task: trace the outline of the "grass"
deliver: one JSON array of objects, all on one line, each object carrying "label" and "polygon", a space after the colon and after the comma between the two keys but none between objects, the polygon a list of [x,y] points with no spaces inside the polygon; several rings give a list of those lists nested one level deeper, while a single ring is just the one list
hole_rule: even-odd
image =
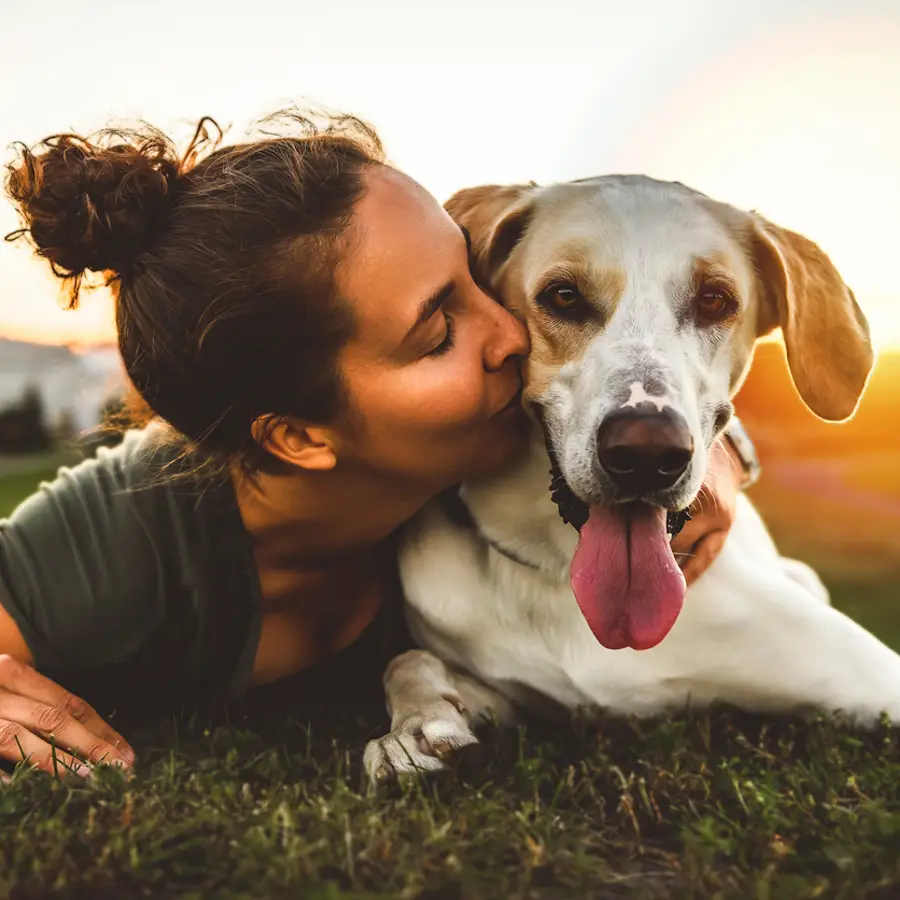
[{"label": "grass", "polygon": [[133,782],[109,771],[90,786],[68,786],[22,770],[0,795],[0,895],[14,897],[300,897],[517,898],[608,897],[891,897],[900,880],[900,752],[896,733],[886,729],[861,737],[821,719],[769,721],[728,711],[652,722],[611,721],[545,736],[537,732],[489,735],[480,760],[464,761],[458,772],[369,795],[363,783],[358,757],[373,720],[332,717],[309,727],[307,719],[274,706],[266,723],[259,715],[221,727],[199,722],[161,723],[131,732],[142,762]]},{"label": "grass", "polygon": [[900,577],[895,576],[884,582],[874,583],[867,581],[843,581],[829,584],[833,604],[876,635],[887,645],[900,653]]},{"label": "grass", "polygon": [[60,466],[74,464],[78,458],[74,451],[40,454],[32,459],[20,457],[0,457],[0,518],[9,514],[18,503],[32,493],[41,482],[53,480]]},{"label": "grass", "polygon": [[18,502],[25,497],[42,481],[50,479],[55,475],[55,470],[45,469],[31,471],[26,471],[0,477],[0,517],[9,514]]},{"label": "grass", "polygon": [[[890,898],[900,895],[900,734],[885,728],[861,736],[822,716],[784,719],[751,716],[727,709],[651,722],[620,720],[576,721],[564,729],[493,733],[451,774],[370,793],[359,760],[365,740],[382,732],[386,723],[378,705],[354,708],[343,699],[306,704],[296,682],[289,680],[252,696],[252,705],[191,717],[116,722],[138,752],[136,776],[129,782],[113,771],[101,771],[94,783],[60,783],[20,768],[0,793],[0,896],[23,900],[47,897],[319,898],[516,898],[621,897]],[[849,581],[836,586],[836,599],[893,645],[900,648],[900,610],[896,588]],[[0,480],[0,515],[51,472]]]}]

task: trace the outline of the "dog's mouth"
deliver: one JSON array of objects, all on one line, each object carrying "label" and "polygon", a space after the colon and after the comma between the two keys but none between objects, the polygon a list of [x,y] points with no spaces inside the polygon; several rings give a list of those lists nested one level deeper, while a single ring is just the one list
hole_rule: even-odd
[{"label": "dog's mouth", "polygon": [[612,506],[593,505],[581,530],[578,545],[570,567],[570,582],[581,611],[598,642],[610,649],[630,648],[644,650],[658,645],[668,634],[680,614],[686,590],[684,577],[674,557],[666,530],[666,511],[642,502]]},{"label": "dog's mouth", "polygon": [[640,651],[656,646],[666,637],[680,614],[687,585],[671,550],[671,541],[690,517],[686,510],[673,513],[647,503],[599,504],[588,505],[577,498],[568,486],[544,429],[551,466],[551,494],[563,519],[579,531],[579,540],[570,568],[570,582],[581,612],[599,643],[610,649],[632,648]]}]

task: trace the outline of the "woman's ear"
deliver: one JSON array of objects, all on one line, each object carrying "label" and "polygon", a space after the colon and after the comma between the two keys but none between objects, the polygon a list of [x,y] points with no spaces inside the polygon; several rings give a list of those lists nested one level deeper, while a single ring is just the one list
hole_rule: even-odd
[{"label": "woman's ear", "polygon": [[254,439],[270,454],[284,463],[311,471],[328,471],[335,468],[337,461],[334,442],[330,430],[324,427],[312,425],[292,416],[262,416],[255,421],[251,428]]}]

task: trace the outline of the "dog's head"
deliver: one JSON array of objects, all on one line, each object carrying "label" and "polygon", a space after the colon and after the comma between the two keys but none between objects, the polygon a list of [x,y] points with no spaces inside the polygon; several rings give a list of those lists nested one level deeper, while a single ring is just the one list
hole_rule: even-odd
[{"label": "dog's head", "polygon": [[[596,635],[607,646],[651,647],[665,636],[679,612],[685,587],[665,538],[665,510],[685,509],[698,494],[707,468],[708,452],[732,415],[731,400],[746,374],[757,338],[781,327],[793,380],[806,405],[821,418],[840,421],[853,414],[872,368],[873,356],[866,320],[832,263],[813,242],[757,216],[714,201],[682,185],[636,176],[611,176],[552,186],[489,186],[460,191],[447,204],[448,212],[471,234],[475,277],[528,325],[532,347],[525,374],[525,401],[539,412],[550,444],[572,493],[591,508],[572,567],[573,589]],[[589,595],[613,597],[598,608]]]}]

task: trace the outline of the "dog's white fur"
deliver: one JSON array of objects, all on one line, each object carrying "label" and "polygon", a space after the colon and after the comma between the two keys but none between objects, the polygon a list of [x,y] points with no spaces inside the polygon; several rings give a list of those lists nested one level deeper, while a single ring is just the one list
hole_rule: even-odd
[{"label": "dog's white fur", "polygon": [[[752,504],[741,495],[734,524],[718,560],[688,591],[681,616],[661,645],[646,651],[604,649],[592,635],[573,597],[568,576],[578,534],[562,521],[548,491],[548,460],[543,437],[536,427],[527,454],[501,475],[461,488],[476,528],[462,526],[437,502],[425,509],[410,529],[400,559],[411,630],[423,649],[395,659],[384,676],[392,733],[366,747],[366,767],[373,778],[442,766],[445,753],[474,741],[470,726],[480,714],[512,719],[518,707],[550,712],[588,705],[623,714],[649,715],[724,701],[758,711],[782,711],[808,705],[843,711],[854,722],[871,725],[884,711],[900,722],[900,657],[832,606],[817,575],[802,563],[781,558]],[[611,502],[613,489],[597,460],[596,434],[605,415],[630,403],[669,405],[688,422],[695,450],[688,470],[672,488],[642,499],[670,509],[684,508],[698,496],[711,448],[732,414],[730,401],[745,375],[757,337],[781,326],[794,381],[807,404],[823,418],[840,419],[852,414],[868,378],[873,359],[865,320],[831,264],[815,245],[756,216],[719,204],[687,188],[636,176],[613,176],[549,187],[478,188],[462,192],[448,203],[449,212],[472,233],[476,272],[528,325],[533,344],[525,379],[525,401],[540,410],[567,483],[584,503]],[[573,323],[555,318],[535,299],[554,280],[575,284],[592,307],[587,320]],[[709,283],[725,287],[738,306],[725,323],[697,324],[694,298]]]}]

